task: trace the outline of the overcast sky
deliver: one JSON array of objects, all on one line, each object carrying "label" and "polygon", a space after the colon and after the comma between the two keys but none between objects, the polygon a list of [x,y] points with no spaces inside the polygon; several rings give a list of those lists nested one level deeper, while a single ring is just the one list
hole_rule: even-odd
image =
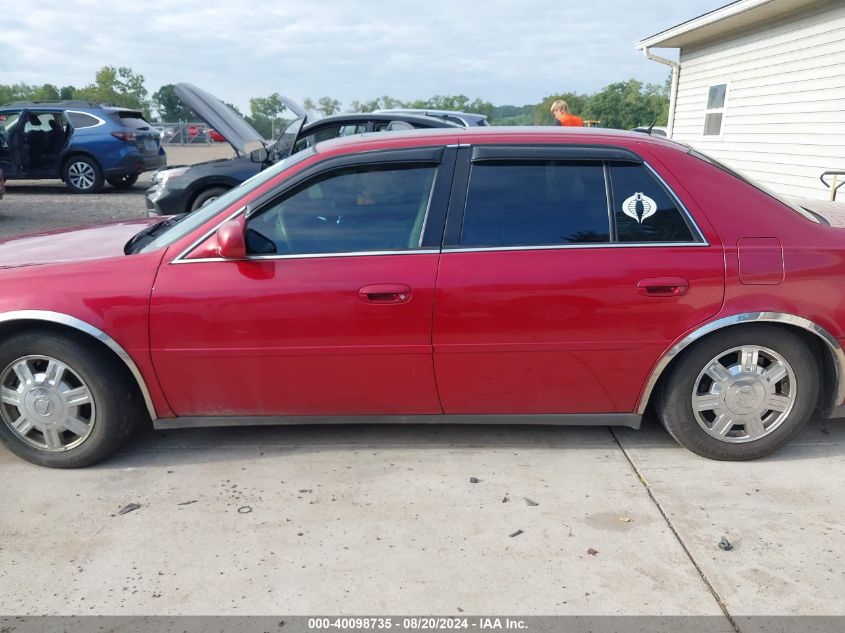
[{"label": "overcast sky", "polygon": [[405,101],[440,94],[463,94],[499,105],[535,103],[547,95],[566,91],[591,92],[615,81],[635,77],[648,82],[662,82],[669,72],[665,66],[646,60],[632,48],[638,40],[727,3],[723,0],[587,0],[556,2],[529,0],[488,0],[484,2],[457,2],[450,0],[277,0],[253,1],[145,0],[106,2],[99,0],[44,0],[5,11],[0,36],[0,82],[83,86],[93,81],[94,72],[102,65],[127,66],[144,75],[150,94],[163,84],[190,81],[248,111],[248,98],[279,92],[298,100],[329,95],[345,103],[388,95]]}]

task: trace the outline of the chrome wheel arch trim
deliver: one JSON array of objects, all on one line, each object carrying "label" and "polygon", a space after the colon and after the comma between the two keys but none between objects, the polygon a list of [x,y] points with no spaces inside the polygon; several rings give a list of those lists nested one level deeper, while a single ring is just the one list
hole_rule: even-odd
[{"label": "chrome wheel arch trim", "polygon": [[18,321],[38,321],[66,326],[86,334],[103,343],[119,357],[129,370],[141,392],[148,412],[152,420],[156,419],[157,415],[142,373],[126,350],[105,332],[82,320],[66,314],[51,311],[35,310],[20,310],[0,313],[0,324]]},{"label": "chrome wheel arch trim", "polygon": [[800,328],[813,334],[823,341],[832,355],[835,374],[836,392],[833,407],[840,405],[845,397],[845,352],[837,339],[824,328],[805,318],[786,313],[774,312],[749,312],[722,318],[702,325],[679,341],[663,354],[654,368],[640,397],[637,413],[641,415],[645,412],[655,386],[666,368],[682,351],[701,338],[720,329],[745,323],[771,323],[789,325]]}]

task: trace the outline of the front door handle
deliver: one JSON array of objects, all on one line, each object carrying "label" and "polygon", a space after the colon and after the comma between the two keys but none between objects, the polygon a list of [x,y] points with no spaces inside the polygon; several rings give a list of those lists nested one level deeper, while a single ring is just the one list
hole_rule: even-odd
[{"label": "front door handle", "polygon": [[639,281],[637,285],[637,292],[641,295],[651,297],[668,297],[685,295],[689,289],[689,280],[678,277],[659,277],[657,278],[649,278]]},{"label": "front door handle", "polygon": [[411,300],[411,288],[403,284],[374,284],[361,287],[358,294],[361,300],[368,303],[389,304],[405,303]]}]

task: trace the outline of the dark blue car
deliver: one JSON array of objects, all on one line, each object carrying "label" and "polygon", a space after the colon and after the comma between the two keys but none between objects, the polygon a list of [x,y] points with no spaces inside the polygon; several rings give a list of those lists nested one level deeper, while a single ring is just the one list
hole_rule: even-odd
[{"label": "dark blue car", "polygon": [[71,191],[77,193],[93,193],[99,191],[105,182],[122,189],[131,187],[142,172],[166,166],[166,156],[158,133],[139,111],[125,108],[101,106],[87,101],[62,101],[58,102],[17,102],[0,106],[0,167],[8,179],[62,179]]}]

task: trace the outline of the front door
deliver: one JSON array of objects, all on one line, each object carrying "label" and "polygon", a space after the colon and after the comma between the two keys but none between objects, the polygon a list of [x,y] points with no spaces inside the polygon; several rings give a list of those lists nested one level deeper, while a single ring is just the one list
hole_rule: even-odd
[{"label": "front door", "polygon": [[491,413],[631,413],[650,368],[674,338],[718,311],[723,297],[724,268],[721,244],[708,244],[680,202],[636,155],[607,148],[516,148],[476,148],[471,163],[459,168],[469,186],[462,189],[456,182],[438,278],[434,331],[435,369],[443,407],[446,414]]},{"label": "front door", "polygon": [[431,339],[435,279],[454,154],[428,149],[392,152],[380,161],[378,152],[368,154],[368,162],[321,169],[319,165],[297,185],[288,187],[255,208],[246,221],[247,260],[193,259],[190,254],[162,266],[155,283],[151,306],[151,351],[157,373],[172,409],[180,416],[221,416],[441,414],[434,379]]},{"label": "front door", "polygon": [[0,167],[6,177],[22,176],[21,161],[21,136],[20,129],[21,111],[7,111],[0,114]]}]

